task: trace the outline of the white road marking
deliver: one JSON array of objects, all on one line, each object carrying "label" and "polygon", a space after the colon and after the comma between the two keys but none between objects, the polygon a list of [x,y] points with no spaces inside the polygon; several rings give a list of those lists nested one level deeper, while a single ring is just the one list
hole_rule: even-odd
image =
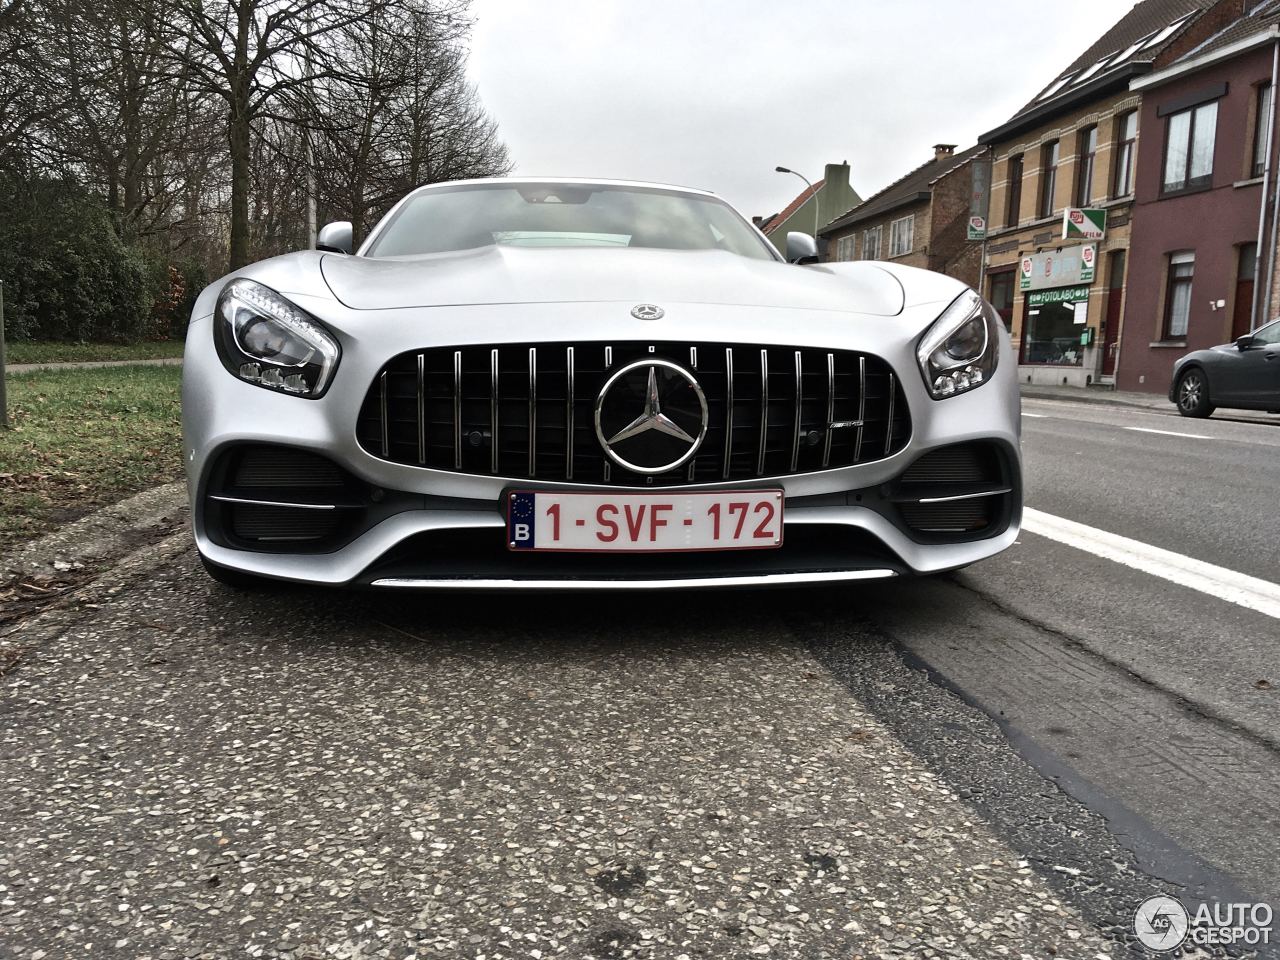
[{"label": "white road marking", "polygon": [[1258,612],[1280,620],[1280,585],[1217,566],[1135,540],[1029,508],[1024,508],[1023,530],[1039,535]]},{"label": "white road marking", "polygon": [[1147,428],[1129,426],[1122,428],[1126,430],[1185,438],[1210,440],[1215,438],[1211,436]]}]

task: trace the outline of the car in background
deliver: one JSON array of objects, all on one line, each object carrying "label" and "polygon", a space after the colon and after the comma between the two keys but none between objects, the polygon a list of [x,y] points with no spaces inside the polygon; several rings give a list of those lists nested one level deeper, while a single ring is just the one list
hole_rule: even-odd
[{"label": "car in background", "polygon": [[940,274],[881,262],[817,263],[813,237],[791,233],[785,257],[728,203],[704,191],[616,181],[496,179],[437,184],[417,189],[394,207],[355,251],[349,222],[326,226],[315,249],[252,264],[209,285],[197,301],[188,335],[183,383],[183,423],[196,546],[211,577],[236,586],[271,580],[361,587],[441,589],[660,589],[852,581],[954,570],[1007,549],[1018,536],[1022,504],[1019,395],[1008,335],[993,307],[963,283]]},{"label": "car in background", "polygon": [[1232,342],[1192,352],[1175,361],[1169,396],[1181,415],[1188,417],[1208,417],[1219,407],[1280,412],[1280,319]]}]

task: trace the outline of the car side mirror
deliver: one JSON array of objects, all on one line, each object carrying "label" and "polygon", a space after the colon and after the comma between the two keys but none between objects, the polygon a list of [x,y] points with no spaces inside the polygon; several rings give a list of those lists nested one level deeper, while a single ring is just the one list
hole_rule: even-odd
[{"label": "car side mirror", "polygon": [[316,245],[316,249],[338,253],[351,254],[353,247],[353,230],[352,223],[348,221],[339,221],[326,224],[318,233]]},{"label": "car side mirror", "polygon": [[1244,335],[1235,340],[1235,344],[1239,351],[1243,352],[1260,346],[1260,341],[1255,337],[1251,335]]},{"label": "car side mirror", "polygon": [[818,261],[818,251],[816,241],[813,236],[806,233],[793,231],[788,233],[786,239],[786,258],[788,262],[798,264],[814,263]]}]

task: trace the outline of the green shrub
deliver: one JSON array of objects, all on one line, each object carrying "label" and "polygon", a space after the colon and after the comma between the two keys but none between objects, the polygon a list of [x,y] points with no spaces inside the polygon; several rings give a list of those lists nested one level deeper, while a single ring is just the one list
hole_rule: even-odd
[{"label": "green shrub", "polygon": [[5,282],[5,318],[7,335],[15,340],[30,339],[70,341],[127,342],[147,337],[157,295],[154,266],[140,249],[125,244],[115,232],[110,212],[99,202],[71,184],[44,180],[22,184],[0,182],[0,278]]}]

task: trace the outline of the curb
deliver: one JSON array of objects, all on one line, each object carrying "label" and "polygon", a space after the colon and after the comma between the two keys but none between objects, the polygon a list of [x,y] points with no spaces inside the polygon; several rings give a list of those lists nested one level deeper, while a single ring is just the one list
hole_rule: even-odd
[{"label": "curb", "polygon": [[40,371],[50,371],[122,367],[131,366],[173,366],[182,364],[183,358],[154,358],[146,359],[107,361],[79,361],[7,364],[5,368],[6,374],[17,374]]},{"label": "curb", "polygon": [[[1160,413],[1166,412],[1163,404],[1155,404],[1118,397],[1099,391],[1082,390],[1077,394],[1067,394],[1042,390],[1034,388],[1020,387],[1020,394],[1023,399],[1058,400],[1062,401],[1088,404],[1121,406],[1147,410]],[[1168,404],[1169,412],[1173,412],[1173,404]]]}]

